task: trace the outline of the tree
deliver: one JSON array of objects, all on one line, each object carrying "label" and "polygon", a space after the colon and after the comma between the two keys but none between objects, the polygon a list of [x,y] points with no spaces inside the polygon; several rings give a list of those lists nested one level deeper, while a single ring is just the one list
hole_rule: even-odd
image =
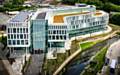
[{"label": "tree", "polygon": [[120,5],[120,0],[108,0],[111,2],[115,4]]},{"label": "tree", "polygon": [[120,14],[115,14],[110,17],[110,22],[117,25],[120,25]]}]

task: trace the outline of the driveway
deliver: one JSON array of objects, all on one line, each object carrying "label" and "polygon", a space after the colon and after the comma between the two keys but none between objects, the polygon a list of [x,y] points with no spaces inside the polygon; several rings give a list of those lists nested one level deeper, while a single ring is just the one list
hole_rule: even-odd
[{"label": "driveway", "polygon": [[42,66],[44,58],[44,54],[33,54],[32,56],[32,60],[30,65],[24,75],[39,75],[41,70],[42,70]]}]

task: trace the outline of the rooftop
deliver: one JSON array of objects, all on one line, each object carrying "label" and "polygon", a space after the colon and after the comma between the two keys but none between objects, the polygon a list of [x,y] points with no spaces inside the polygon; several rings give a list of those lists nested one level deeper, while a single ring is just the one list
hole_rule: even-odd
[{"label": "rooftop", "polygon": [[64,23],[64,17],[67,16],[71,16],[75,15],[86,14],[90,12],[80,12],[82,13],[77,13],[69,14],[57,15],[55,15],[53,19],[54,19],[53,22],[54,23]]},{"label": "rooftop", "polygon": [[45,19],[46,13],[47,12],[42,12],[41,14],[40,12],[36,18],[37,19]]},{"label": "rooftop", "polygon": [[9,21],[11,22],[24,22],[28,17],[31,12],[21,12],[18,14]]}]

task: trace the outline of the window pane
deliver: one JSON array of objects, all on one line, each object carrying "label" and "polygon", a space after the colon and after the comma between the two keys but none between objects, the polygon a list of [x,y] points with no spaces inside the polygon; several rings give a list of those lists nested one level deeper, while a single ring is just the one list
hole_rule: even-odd
[{"label": "window pane", "polygon": [[23,28],[23,33],[25,33],[25,28]]},{"label": "window pane", "polygon": [[14,39],[13,41],[13,45],[16,45],[16,41]]},{"label": "window pane", "polygon": [[19,28],[17,28],[17,33],[19,33]]},{"label": "window pane", "polygon": [[20,34],[20,39],[23,39],[23,34]]},{"label": "window pane", "polygon": [[28,44],[28,40],[25,40],[25,44]]},{"label": "window pane", "polygon": [[10,28],[8,28],[8,33],[10,33]]},{"label": "window pane", "polygon": [[13,34],[11,34],[11,39],[13,39]]},{"label": "window pane", "polygon": [[24,45],[24,40],[21,40],[21,45]]},{"label": "window pane", "polygon": [[59,38],[59,36],[56,36],[57,41]]},{"label": "window pane", "polygon": [[66,36],[64,36],[64,40],[66,40]]},{"label": "window pane", "polygon": [[17,45],[20,45],[20,40],[17,40]]},{"label": "window pane", "polygon": [[20,28],[20,33],[22,33],[22,28]]},{"label": "window pane", "polygon": [[8,44],[11,45],[11,40],[8,40]]},{"label": "window pane", "polygon": [[10,39],[10,34],[8,34],[8,39]]},{"label": "window pane", "polygon": [[17,39],[19,39],[19,34],[17,34]]},{"label": "window pane", "polygon": [[53,30],[53,34],[56,34],[56,32],[57,31]]},{"label": "window pane", "polygon": [[16,28],[13,28],[13,33],[16,33]]},{"label": "window pane", "polygon": [[55,37],[56,36],[51,36],[54,38],[52,38],[54,41]]},{"label": "window pane", "polygon": [[16,34],[14,34],[14,39],[16,39]]}]

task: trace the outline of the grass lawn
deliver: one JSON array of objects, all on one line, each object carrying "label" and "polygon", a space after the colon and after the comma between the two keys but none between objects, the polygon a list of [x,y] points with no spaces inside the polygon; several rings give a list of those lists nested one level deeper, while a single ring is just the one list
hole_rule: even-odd
[{"label": "grass lawn", "polygon": [[94,42],[88,42],[80,44],[81,49],[83,50],[92,46],[96,43]]},{"label": "grass lawn", "polygon": [[97,43],[102,41],[100,40],[96,40],[98,41],[93,41],[82,43],[80,45],[81,49],[84,50],[91,47]]}]

